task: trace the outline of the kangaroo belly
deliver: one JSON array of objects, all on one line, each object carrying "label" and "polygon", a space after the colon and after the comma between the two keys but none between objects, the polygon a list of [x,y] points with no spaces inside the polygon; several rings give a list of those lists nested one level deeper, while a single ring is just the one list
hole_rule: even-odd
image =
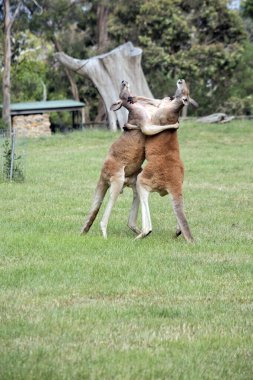
[{"label": "kangaroo belly", "polygon": [[166,130],[154,136],[146,137],[145,146],[145,156],[148,161],[152,160],[152,162],[156,162],[157,157],[163,157],[165,161],[167,155],[172,155],[177,158],[179,157],[179,146],[177,132],[176,130]]},{"label": "kangaroo belly", "polygon": [[156,136],[146,139],[145,151],[146,155],[147,163],[141,175],[141,181],[153,191],[160,193],[161,196],[167,194],[167,191],[176,192],[180,191],[183,179],[183,164],[180,158],[178,141],[176,132],[165,131]]}]

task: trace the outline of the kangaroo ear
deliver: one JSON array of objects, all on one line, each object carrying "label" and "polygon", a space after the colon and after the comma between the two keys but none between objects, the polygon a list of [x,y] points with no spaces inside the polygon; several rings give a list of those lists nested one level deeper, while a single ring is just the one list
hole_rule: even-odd
[{"label": "kangaroo ear", "polygon": [[120,109],[122,106],[122,100],[119,100],[115,102],[111,105],[110,110],[116,111]]},{"label": "kangaroo ear", "polygon": [[198,104],[194,99],[190,98],[189,100],[190,104],[196,108],[198,107]]}]

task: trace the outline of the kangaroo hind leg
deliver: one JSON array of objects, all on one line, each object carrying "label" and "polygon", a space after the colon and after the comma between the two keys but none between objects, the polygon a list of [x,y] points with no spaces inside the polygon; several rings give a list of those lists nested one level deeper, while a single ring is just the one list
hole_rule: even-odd
[{"label": "kangaroo hind leg", "polygon": [[149,196],[149,192],[141,183],[141,177],[142,173],[138,176],[137,183],[137,189],[140,199],[142,215],[142,230],[140,234],[136,237],[136,239],[140,239],[145,237],[149,235],[152,231],[152,225],[150,213],[148,200]]},{"label": "kangaroo hind leg", "polygon": [[134,233],[139,234],[141,233],[140,229],[137,227],[137,223],[138,213],[140,201],[138,193],[136,187],[136,182],[130,187],[132,187],[133,193],[133,200],[131,208],[129,215],[128,224],[128,226]]},{"label": "kangaroo hind leg", "polygon": [[178,225],[181,228],[176,230],[179,231],[177,232],[181,231],[185,239],[189,242],[193,242],[194,240],[192,235],[187,221],[185,215],[183,207],[183,197],[181,196],[177,197],[173,197],[172,201],[173,205],[173,209],[177,219]]},{"label": "kangaroo hind leg", "polygon": [[101,229],[103,237],[106,239],[107,237],[107,227],[110,216],[114,205],[118,197],[122,190],[124,183],[124,168],[122,168],[116,175],[112,177],[111,182],[110,191],[110,195],[108,203],[101,221],[100,224]]}]

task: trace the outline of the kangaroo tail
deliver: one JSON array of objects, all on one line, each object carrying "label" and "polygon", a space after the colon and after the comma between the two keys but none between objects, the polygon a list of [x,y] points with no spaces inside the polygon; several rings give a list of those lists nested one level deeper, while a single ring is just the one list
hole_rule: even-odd
[{"label": "kangaroo tail", "polygon": [[81,230],[81,234],[84,234],[88,232],[94,221],[98,213],[101,206],[106,193],[109,187],[109,186],[104,179],[103,180],[101,175],[95,191],[94,199],[90,210],[87,216],[86,216],[84,224]]}]

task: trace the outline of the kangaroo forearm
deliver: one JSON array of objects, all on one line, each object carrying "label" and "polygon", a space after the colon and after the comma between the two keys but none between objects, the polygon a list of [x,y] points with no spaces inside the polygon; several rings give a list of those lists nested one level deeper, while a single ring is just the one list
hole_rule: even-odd
[{"label": "kangaroo forearm", "polygon": [[179,128],[179,123],[175,123],[175,124],[166,125],[160,126],[162,125],[147,125],[141,126],[141,130],[143,134],[151,136],[151,135],[155,135],[163,131],[168,130],[175,130]]},{"label": "kangaroo forearm", "polygon": [[133,99],[134,99],[136,103],[137,101],[142,103],[145,104],[152,105],[156,107],[160,107],[159,106],[161,102],[161,100],[159,99],[154,99],[141,96],[134,96]]},{"label": "kangaroo forearm", "polygon": [[139,126],[128,123],[127,122],[124,126],[124,129],[131,130],[140,130],[140,127]]}]

